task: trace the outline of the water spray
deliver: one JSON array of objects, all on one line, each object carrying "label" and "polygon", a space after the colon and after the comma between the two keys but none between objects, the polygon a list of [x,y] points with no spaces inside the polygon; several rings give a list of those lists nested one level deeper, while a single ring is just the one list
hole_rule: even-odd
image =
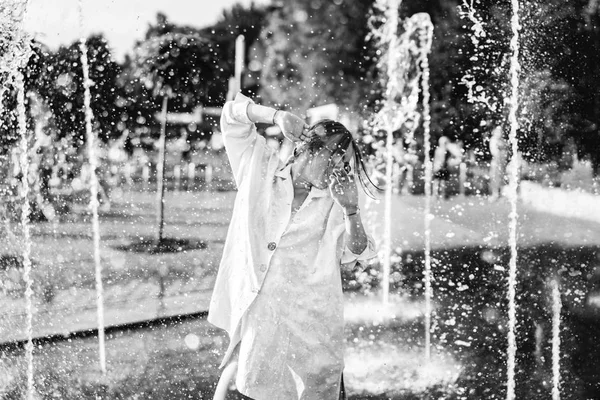
[{"label": "water spray", "polygon": [[433,292],[431,283],[432,279],[431,262],[431,222],[433,218],[431,211],[431,201],[432,195],[431,191],[433,171],[431,156],[431,140],[430,125],[431,121],[430,108],[430,92],[429,84],[430,72],[428,55],[431,50],[433,35],[433,25],[428,14],[417,14],[411,19],[416,19],[417,25],[421,27],[419,32],[420,36],[420,54],[419,61],[421,73],[421,84],[424,134],[425,172],[425,207],[424,211],[425,261],[424,277],[425,285],[425,348],[426,360],[430,362],[431,356],[431,326],[432,304]]},{"label": "water spray", "polygon": [[29,220],[30,211],[29,196],[30,191],[29,178],[29,171],[30,165],[28,147],[28,139],[26,123],[26,115],[24,87],[24,78],[22,73],[18,73],[16,77],[18,121],[18,126],[20,138],[20,154],[19,161],[21,173],[21,192],[22,202],[21,223],[23,239],[22,246],[23,277],[26,287],[25,291],[26,309],[26,332],[27,342],[25,346],[27,363],[27,400],[33,400],[35,391],[33,376],[33,330],[32,326],[33,318],[33,294],[31,272],[32,267],[31,258],[31,249],[32,245]]},{"label": "water spray", "polygon": [[[402,25],[404,31],[399,35],[398,29],[400,0],[378,1],[375,8],[382,11],[383,17],[371,19],[371,35],[381,48],[382,54],[378,66],[384,74],[385,96],[381,108],[374,117],[374,128],[386,132],[386,150],[384,154],[386,165],[386,184],[383,244],[381,253],[383,257],[382,288],[384,305],[389,304],[389,278],[391,267],[392,177],[393,158],[392,153],[394,138],[392,133],[408,123],[412,126],[409,140],[413,140],[414,130],[420,121],[419,106],[420,93],[422,100],[426,153],[426,181],[431,185],[432,175],[431,161],[429,157],[430,145],[429,74],[428,55],[431,49],[433,33],[433,25],[428,14],[418,13],[405,20]],[[426,343],[426,354],[428,361],[430,356],[431,306],[432,293],[431,286],[430,227],[431,219],[431,189],[426,189],[425,222],[425,270],[424,274],[426,305],[425,317]]]},{"label": "water spray", "polygon": [[561,313],[562,304],[560,290],[560,285],[557,277],[556,279],[552,281],[553,316],[552,320],[553,324],[552,335],[552,365],[553,377],[552,400],[560,400],[560,348],[561,342],[560,335]]},{"label": "water spray", "polygon": [[[386,181],[384,225],[384,242],[383,249],[384,253],[383,268],[382,295],[383,305],[389,304],[389,292],[391,264],[391,231],[393,182],[392,181],[393,159],[392,155],[394,138],[393,137],[393,130],[388,120],[386,132]],[[389,49],[395,49],[397,45],[397,28],[399,20],[398,9],[402,0],[389,0],[386,15],[389,24],[388,28],[388,43]],[[392,71],[394,71],[395,55],[393,51],[388,50],[387,56],[388,69],[388,81],[393,80]],[[393,94],[393,86],[388,84],[386,90],[386,99],[392,98]]]},{"label": "water spray", "polygon": [[93,113],[91,107],[91,98],[90,91],[91,81],[89,77],[89,66],[88,62],[86,41],[83,32],[83,13],[82,0],[78,0],[78,5],[79,19],[81,35],[80,43],[81,59],[83,74],[84,97],[85,119],[86,136],[90,173],[90,206],[92,214],[92,225],[95,269],[95,273],[97,300],[97,312],[100,368],[103,374],[106,374],[106,365],[105,346],[103,296],[102,271],[100,252],[100,235],[98,209],[99,205],[98,197],[97,158],[95,150],[96,142],[96,136],[92,126]]},{"label": "water spray", "polygon": [[22,206],[20,222],[23,239],[22,244],[22,251],[23,279],[25,284],[26,321],[25,332],[27,340],[25,347],[25,357],[27,361],[27,380],[26,399],[33,400],[35,395],[33,360],[33,287],[31,253],[32,244],[29,219],[31,211],[29,201],[30,186],[29,181],[30,162],[29,157],[29,139],[27,129],[27,118],[25,100],[25,87],[23,71],[26,67],[32,53],[31,44],[31,38],[23,29],[23,24],[27,11],[28,1],[14,1],[0,6],[0,43],[6,50],[0,57],[0,114],[2,110],[2,98],[11,85],[16,91],[17,103],[17,116],[19,140],[19,166],[21,174],[20,194],[22,201]]},{"label": "water spray", "polygon": [[519,33],[520,29],[519,16],[519,0],[511,0],[512,7],[511,28],[513,33],[510,43],[512,53],[510,65],[510,74],[511,92],[509,114],[510,131],[509,136],[512,152],[509,168],[508,196],[511,208],[509,215],[509,240],[510,252],[508,286],[508,292],[509,308],[507,364],[507,400],[515,400],[515,394],[516,340],[516,301],[517,269],[517,229],[518,215],[517,208],[519,177],[518,141],[517,134],[519,127],[517,115],[519,103],[519,81],[520,75],[519,52]]}]

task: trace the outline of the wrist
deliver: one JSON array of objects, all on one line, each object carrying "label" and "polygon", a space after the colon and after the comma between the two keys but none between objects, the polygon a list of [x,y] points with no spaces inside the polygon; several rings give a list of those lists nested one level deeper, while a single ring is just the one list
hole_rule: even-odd
[{"label": "wrist", "polygon": [[259,105],[253,103],[249,103],[246,111],[248,118],[251,122],[256,123],[271,124],[274,120],[278,110],[276,110],[270,107]]},{"label": "wrist", "polygon": [[276,125],[276,118],[278,114],[279,113],[283,111],[276,109],[273,114],[272,119],[272,125]]},{"label": "wrist", "polygon": [[349,217],[354,215],[358,215],[360,211],[359,207],[357,206],[348,206],[343,208],[343,212],[345,217]]}]

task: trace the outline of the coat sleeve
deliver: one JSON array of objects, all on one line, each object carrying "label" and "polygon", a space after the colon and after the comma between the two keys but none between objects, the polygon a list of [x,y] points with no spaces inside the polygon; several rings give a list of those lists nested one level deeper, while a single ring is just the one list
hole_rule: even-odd
[{"label": "coat sleeve", "polygon": [[353,253],[345,244],[341,259],[341,264],[345,265],[368,260],[377,257],[378,255],[375,242],[371,235],[367,234],[368,242],[366,247],[361,254],[357,254]]},{"label": "coat sleeve", "polygon": [[259,136],[257,132],[255,124],[248,118],[247,111],[248,105],[253,102],[250,98],[238,93],[233,101],[229,101],[224,105],[220,121],[221,130],[225,147],[237,186],[239,187],[246,172],[246,168],[251,156],[253,148],[257,143]]},{"label": "coat sleeve", "polygon": [[333,204],[329,222],[333,225],[332,232],[334,232],[335,241],[337,244],[338,259],[341,265],[345,268],[352,268],[356,262],[362,262],[377,257],[378,254],[376,242],[372,236],[367,231],[367,247],[359,254],[353,253],[345,242],[345,223],[341,207],[334,205]]}]

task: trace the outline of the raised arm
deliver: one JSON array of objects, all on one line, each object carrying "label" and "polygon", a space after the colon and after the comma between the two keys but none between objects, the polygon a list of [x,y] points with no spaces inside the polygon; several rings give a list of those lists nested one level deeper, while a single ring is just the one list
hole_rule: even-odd
[{"label": "raised arm", "polygon": [[237,184],[241,182],[245,160],[249,158],[254,146],[266,145],[264,139],[257,134],[255,123],[273,124],[279,127],[285,137],[294,142],[306,139],[304,130],[307,126],[301,118],[289,112],[255,104],[252,100],[238,92],[233,101],[228,101],[223,108],[220,124],[225,146]]},{"label": "raised arm", "polygon": [[253,101],[239,92],[233,101],[228,101],[224,106],[221,116],[220,125],[224,143],[237,185],[241,184],[243,173],[244,158],[249,159],[260,137],[252,120],[250,120],[247,114],[247,110],[249,106]]},{"label": "raised arm", "polygon": [[335,202],[342,208],[345,222],[344,239],[345,246],[340,263],[347,265],[359,261],[364,261],[377,256],[376,248],[374,240],[365,232],[358,205],[358,191],[353,175],[347,173],[342,169],[333,172],[332,180],[329,187],[331,195]]},{"label": "raised arm", "polygon": [[361,254],[368,247],[368,237],[363,226],[358,203],[358,190],[353,175],[346,173],[342,168],[333,172],[332,179],[329,186],[330,193],[335,202],[342,208],[344,214],[345,224],[345,242],[348,249],[355,254]]}]

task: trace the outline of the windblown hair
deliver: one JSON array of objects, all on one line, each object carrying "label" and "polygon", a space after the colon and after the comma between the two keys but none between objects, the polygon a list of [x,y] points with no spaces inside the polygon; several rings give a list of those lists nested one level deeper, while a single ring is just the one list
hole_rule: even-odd
[{"label": "windblown hair", "polygon": [[354,158],[357,177],[365,193],[371,197],[374,198],[371,188],[375,188],[378,192],[382,190],[369,177],[365,163],[360,149],[349,130],[344,125],[339,122],[327,119],[323,119],[310,126],[309,131],[313,131],[316,133],[312,138],[308,144],[308,151],[314,154],[320,151],[321,149],[326,148],[332,151],[332,156],[338,155],[343,156],[351,146],[354,151]]}]

